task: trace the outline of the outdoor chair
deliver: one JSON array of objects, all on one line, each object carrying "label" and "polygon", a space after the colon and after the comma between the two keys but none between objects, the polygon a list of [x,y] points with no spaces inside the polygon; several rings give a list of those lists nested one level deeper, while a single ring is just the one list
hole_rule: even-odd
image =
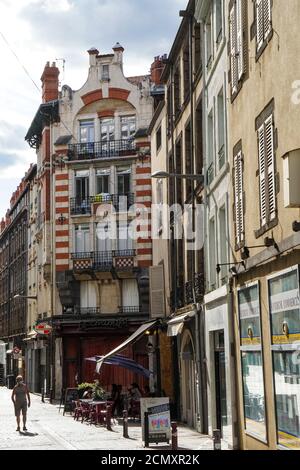
[{"label": "outdoor chair", "polygon": [[82,409],[81,402],[79,401],[75,401],[74,417],[74,421],[75,419],[77,422],[80,417],[82,418]]}]

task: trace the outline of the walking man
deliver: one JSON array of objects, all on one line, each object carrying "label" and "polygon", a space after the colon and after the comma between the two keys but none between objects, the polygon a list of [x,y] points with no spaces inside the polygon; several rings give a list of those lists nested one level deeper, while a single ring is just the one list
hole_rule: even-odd
[{"label": "walking man", "polygon": [[20,416],[22,410],[23,426],[23,431],[27,431],[26,425],[27,415],[27,407],[30,408],[30,397],[27,385],[23,383],[23,377],[19,375],[16,379],[17,383],[13,390],[11,398],[14,404],[15,410],[15,414],[17,422],[17,432],[20,432]]}]

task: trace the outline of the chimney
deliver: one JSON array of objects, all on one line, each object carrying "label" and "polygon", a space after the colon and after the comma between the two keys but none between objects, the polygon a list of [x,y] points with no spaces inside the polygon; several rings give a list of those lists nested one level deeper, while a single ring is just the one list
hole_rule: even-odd
[{"label": "chimney", "polygon": [[163,57],[158,56],[154,58],[154,61],[151,66],[151,82],[157,86],[162,84],[161,80],[161,76],[165,66],[164,62],[166,59],[166,55],[162,56]]},{"label": "chimney", "polygon": [[96,59],[99,54],[99,50],[97,48],[93,47],[92,48],[88,50],[89,57],[90,61],[90,66],[96,66]]},{"label": "chimney", "polygon": [[56,66],[56,64],[54,61],[50,67],[50,62],[47,62],[41,79],[42,83],[42,97],[43,103],[45,103],[53,100],[57,100],[59,95],[59,70]]},{"label": "chimney", "polygon": [[113,46],[114,56],[114,62],[120,64],[121,68],[123,67],[123,53],[125,49],[122,46],[118,41],[114,47]]},{"label": "chimney", "polygon": [[3,232],[5,228],[6,224],[5,225],[5,221],[3,217],[0,224],[0,231]]}]

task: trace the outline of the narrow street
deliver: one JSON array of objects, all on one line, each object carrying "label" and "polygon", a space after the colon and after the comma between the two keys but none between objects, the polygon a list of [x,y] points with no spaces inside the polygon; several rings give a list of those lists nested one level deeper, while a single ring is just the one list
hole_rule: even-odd
[{"label": "narrow street", "polygon": [[[62,409],[59,413],[59,405],[51,405],[47,402],[42,404],[40,396],[31,395],[32,404],[28,414],[27,433],[17,433],[13,406],[11,400],[11,390],[0,387],[0,450],[124,450],[143,450],[141,438],[141,428],[137,425],[129,428],[130,439],[124,439],[122,433],[122,426],[115,424],[111,433],[102,427],[96,427],[86,423],[76,422],[69,414],[63,415]],[[213,446],[212,441],[209,437],[200,435],[194,431],[181,427],[178,432],[180,449],[193,450],[212,450]]]}]

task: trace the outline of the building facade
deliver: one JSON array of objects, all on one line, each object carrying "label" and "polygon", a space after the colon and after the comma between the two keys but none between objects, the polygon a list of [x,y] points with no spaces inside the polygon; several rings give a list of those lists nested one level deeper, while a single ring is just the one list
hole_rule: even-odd
[{"label": "building facade", "polygon": [[230,207],[229,190],[231,177],[228,154],[227,129],[227,106],[228,100],[227,87],[228,79],[227,54],[228,26],[226,4],[223,0],[198,0],[196,4],[196,17],[201,25],[202,36],[203,78],[203,114],[205,190],[204,200],[205,252],[205,346],[208,378],[207,382],[208,392],[208,420],[210,435],[215,428],[221,430],[223,438],[231,448],[237,446],[235,394],[234,340],[232,318],[232,300],[230,274],[230,226],[229,221]]},{"label": "building facade", "polygon": [[[100,54],[96,48],[89,50],[89,78],[80,90],[74,91],[66,84],[59,93],[59,71],[55,64],[47,64],[42,77],[43,89],[43,102],[25,138],[37,151],[40,192],[40,213],[43,220],[41,238],[44,249],[41,269],[42,289],[41,297],[45,304],[45,319],[53,328],[47,354],[47,368],[48,388],[59,395],[62,389],[96,378],[94,364],[86,360],[96,355],[104,355],[117,346],[149,318],[149,268],[152,262],[151,219],[148,214],[151,204],[151,182],[150,143],[146,132],[153,114],[155,88],[150,75],[125,78],[123,71],[123,47],[117,43],[111,54]],[[131,373],[104,365],[101,371],[101,382],[105,388],[114,383],[127,384],[136,379]],[[126,353],[148,368],[148,356],[145,339],[126,349]]]},{"label": "building facade", "polygon": [[[201,202],[203,186],[202,175],[203,171],[202,128],[202,70],[200,32],[200,27],[194,19],[195,4],[192,0],[182,14],[184,16],[172,47],[161,78],[165,86],[165,99],[159,107],[150,127],[152,148],[152,173],[159,171],[167,171],[171,176],[167,179],[152,179],[153,200],[158,208],[166,207],[156,218],[154,241],[154,265],[151,276],[151,291],[152,309],[166,317],[167,329],[161,353],[163,367],[165,357],[172,365],[164,379],[164,384],[175,404],[176,417],[199,431],[206,432],[206,400],[205,371],[203,365],[204,353],[202,340],[204,315],[202,306],[204,290],[203,265],[203,245],[197,246],[196,237],[189,241],[189,231],[183,230],[182,236],[178,235],[182,227],[183,214],[190,214],[190,228],[193,228],[194,208]],[[199,176],[198,180],[191,178],[185,179],[184,175],[195,174]]]},{"label": "building facade", "polygon": [[229,156],[232,178],[231,190],[232,208],[232,251],[235,264],[235,275],[233,280],[238,392],[238,408],[240,435],[240,448],[245,449],[300,449],[299,366],[298,346],[300,327],[299,292],[299,156],[300,140],[298,128],[299,117],[299,84],[295,81],[300,74],[299,63],[295,58],[299,56],[298,28],[300,17],[300,4],[295,0],[291,0],[285,9],[279,0],[247,1],[227,1],[228,16],[230,20],[229,72]]},{"label": "building facade", "polygon": [[26,348],[24,341],[27,335],[28,330],[27,325],[27,318],[28,304],[27,299],[28,273],[28,232],[30,201],[30,187],[36,175],[36,166],[32,165],[20,184],[16,191],[12,196],[10,203],[10,208],[7,212],[6,217],[1,221],[0,244],[0,338],[5,347],[5,352],[2,351],[2,365],[1,370],[4,382],[6,376],[11,375],[26,374],[25,354]]}]

